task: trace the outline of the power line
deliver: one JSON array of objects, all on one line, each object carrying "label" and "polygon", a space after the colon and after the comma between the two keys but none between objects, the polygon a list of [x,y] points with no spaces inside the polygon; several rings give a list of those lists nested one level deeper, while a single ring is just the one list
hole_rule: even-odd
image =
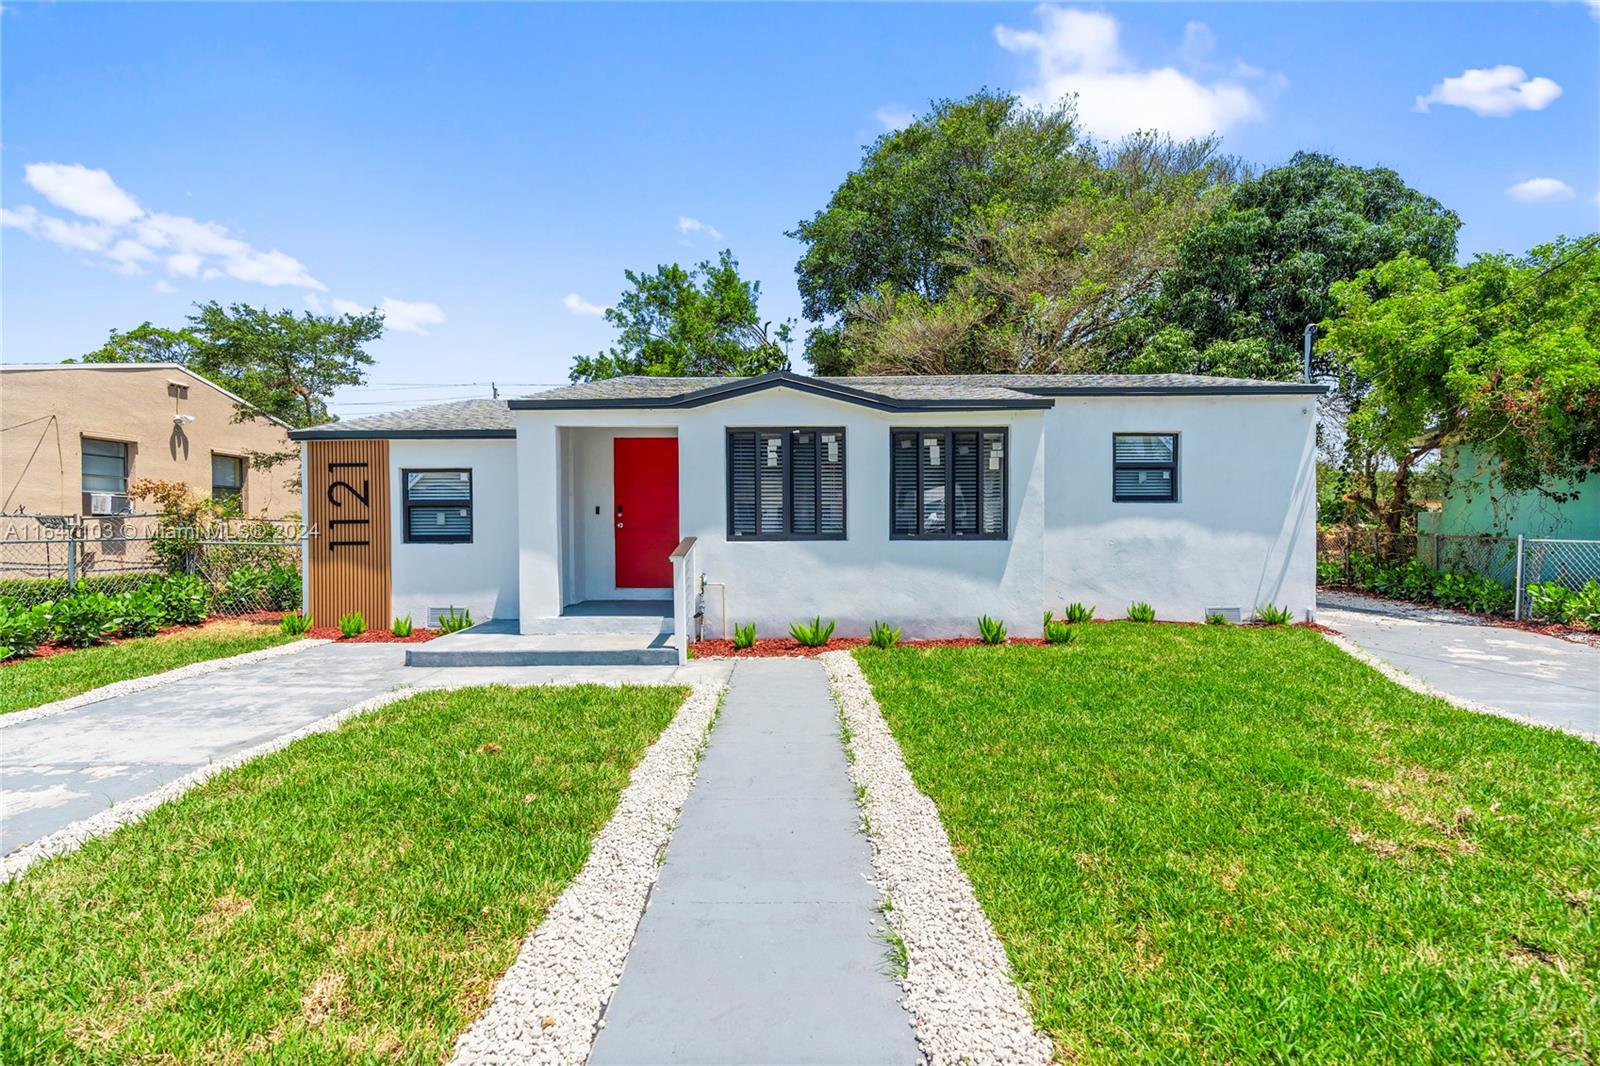
[{"label": "power line", "polygon": [[1493,303],[1477,311],[1469,318],[1459,323],[1438,337],[1433,343],[1440,343],[1460,330],[1475,323],[1483,315],[1508,302],[1515,297],[1533,287],[1547,276],[1570,263],[1577,261],[1580,257],[1600,244],[1600,234],[1579,244],[1568,256],[1550,265],[1520,287],[1512,290]]}]

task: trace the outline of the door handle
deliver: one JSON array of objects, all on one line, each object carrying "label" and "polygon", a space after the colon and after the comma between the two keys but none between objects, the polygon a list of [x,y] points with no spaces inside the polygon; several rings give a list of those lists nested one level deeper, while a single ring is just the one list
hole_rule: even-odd
[{"label": "door handle", "polygon": [[621,522],[616,522],[616,528],[620,529],[624,528],[624,524]]}]

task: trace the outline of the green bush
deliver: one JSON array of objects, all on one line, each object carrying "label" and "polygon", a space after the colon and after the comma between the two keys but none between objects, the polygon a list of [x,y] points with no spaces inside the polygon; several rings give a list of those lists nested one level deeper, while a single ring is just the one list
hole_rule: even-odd
[{"label": "green bush", "polygon": [[366,631],[367,625],[363,616],[359,611],[352,611],[340,617],[338,621],[338,625],[342,638],[353,638],[361,635]]},{"label": "green bush", "polygon": [[51,630],[51,614],[53,603],[40,603],[27,607],[17,604],[0,601],[0,659],[31,656],[38,644],[50,638]]},{"label": "green bush", "polygon": [[789,631],[792,637],[799,643],[808,647],[820,647],[827,643],[836,627],[835,621],[831,620],[824,623],[818,615],[811,623],[797,622],[790,624]]},{"label": "green bush", "polygon": [[1144,623],[1153,622],[1156,618],[1156,612],[1151,605],[1143,601],[1136,601],[1128,606],[1127,616],[1129,620]]},{"label": "green bush", "polygon": [[735,624],[732,643],[735,650],[744,650],[753,647],[757,639],[757,631],[754,623]]},{"label": "green bush", "polygon": [[159,579],[161,575],[154,573],[123,573],[80,577],[71,588],[66,578],[21,578],[0,580],[0,599],[25,606],[57,600],[78,592],[104,592],[110,596],[128,590],[130,579],[138,581],[140,588]]},{"label": "green bush", "polygon": [[1286,607],[1280,607],[1269,603],[1257,607],[1256,618],[1260,623],[1270,626],[1286,625],[1292,623],[1294,618],[1293,611]]},{"label": "green bush", "polygon": [[1575,595],[1573,591],[1564,586],[1554,582],[1530,583],[1527,588],[1530,599],[1530,609],[1532,617],[1557,622],[1564,622],[1568,620],[1570,607]]},{"label": "green bush", "polygon": [[985,644],[996,645],[1004,643],[1007,636],[1007,631],[1003,621],[984,615],[978,619],[978,627],[981,639]]},{"label": "green bush", "polygon": [[266,609],[270,601],[269,592],[269,574],[267,570],[254,567],[242,567],[231,570],[224,585],[216,594],[214,606],[217,611],[224,613],[247,613],[252,611]]},{"label": "green bush", "polygon": [[151,636],[167,625],[166,608],[158,592],[149,585],[115,596],[116,613],[115,622],[118,632],[125,637]]},{"label": "green bush", "polygon": [[1319,585],[1340,585],[1345,583],[1347,578],[1345,566],[1342,561],[1334,558],[1318,558],[1316,565],[1316,580]]},{"label": "green bush", "polygon": [[1063,621],[1049,620],[1044,627],[1044,635],[1047,642],[1051,644],[1069,644],[1076,638],[1076,634],[1071,625]]},{"label": "green bush", "polygon": [[55,602],[51,611],[51,628],[54,639],[71,647],[80,648],[102,643],[116,632],[118,605],[114,599],[101,592],[88,592],[71,595]]},{"label": "green bush", "polygon": [[172,574],[151,583],[150,587],[161,599],[167,624],[194,624],[204,621],[209,612],[210,592],[205,582],[194,574]]},{"label": "green bush", "polygon": [[1093,619],[1096,609],[1095,605],[1085,605],[1080,602],[1073,602],[1066,607],[1065,619],[1068,623],[1075,624],[1087,622]]},{"label": "green bush", "polygon": [[463,609],[458,612],[456,608],[451,606],[445,615],[440,617],[438,623],[440,631],[447,634],[463,630],[473,625],[472,617],[469,610]]},{"label": "green bush", "polygon": [[288,636],[298,636],[303,635],[314,625],[314,618],[308,615],[304,615],[297,611],[292,611],[283,615],[280,621],[280,632]]},{"label": "green bush", "polygon": [[1600,580],[1590,579],[1578,591],[1574,593],[1568,608],[1567,619],[1569,623],[1600,632]]},{"label": "green bush", "polygon": [[892,647],[901,641],[902,631],[901,627],[892,627],[881,621],[874,621],[869,632],[869,643],[874,647],[885,649]]},{"label": "green bush", "polygon": [[1223,626],[1230,624],[1226,615],[1214,612],[1206,615],[1204,622],[1208,625]]},{"label": "green bush", "polygon": [[292,566],[277,565],[267,571],[267,593],[270,609],[279,610],[294,610],[299,608],[302,600],[302,580],[298,569]]},{"label": "green bush", "polygon": [[413,632],[413,623],[411,615],[400,617],[396,617],[391,624],[391,634],[396,637],[409,637]]}]

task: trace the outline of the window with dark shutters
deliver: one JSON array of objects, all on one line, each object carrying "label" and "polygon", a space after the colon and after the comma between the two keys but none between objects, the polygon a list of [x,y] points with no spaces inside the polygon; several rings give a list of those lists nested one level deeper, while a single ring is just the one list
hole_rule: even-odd
[{"label": "window with dark shutters", "polygon": [[803,427],[778,429],[730,429],[727,434],[728,534],[730,540],[843,539],[845,535],[845,470],[844,429]]},{"label": "window with dark shutters", "polygon": [[1119,502],[1172,502],[1177,500],[1178,435],[1174,434],[1134,433],[1118,433],[1113,438],[1113,500]]},{"label": "window with dark shutters", "polygon": [[409,542],[466,543],[473,539],[471,470],[465,469],[441,470],[402,470],[404,529],[404,541]]},{"label": "window with dark shutters", "polygon": [[920,429],[891,431],[891,537],[922,539],[1003,539],[1006,535],[1006,429]]}]

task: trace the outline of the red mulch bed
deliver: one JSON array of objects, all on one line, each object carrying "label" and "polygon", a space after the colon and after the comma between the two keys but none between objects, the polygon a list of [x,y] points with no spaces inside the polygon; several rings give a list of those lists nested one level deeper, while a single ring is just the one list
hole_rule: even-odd
[{"label": "red mulch bed", "polygon": [[[849,650],[868,645],[867,638],[834,638],[821,647],[809,647],[791,639],[775,638],[757,640],[753,647],[735,650],[731,641],[716,639],[698,641],[691,646],[695,659],[717,658],[815,657],[827,652]],[[908,648],[963,647],[987,646],[979,637],[962,637],[958,638],[904,640],[895,646]],[[1048,646],[1048,641],[1037,637],[1010,637],[1004,642],[1009,645]],[[1337,633],[1337,631],[1314,623],[1293,623],[1294,628],[1306,628],[1325,633]],[[1188,626],[1204,625],[1198,622],[1157,620],[1149,625]],[[1243,624],[1231,628],[1254,628],[1254,624]],[[1108,622],[1117,620],[1095,618],[1092,622]]]},{"label": "red mulch bed", "polygon": [[1473,618],[1484,624],[1519,630],[1562,639],[1567,639],[1600,647],[1600,634],[1585,628],[1544,620],[1523,619],[1517,620],[1497,615],[1470,611],[1385,595],[1356,586],[1340,585],[1318,585],[1319,589],[1345,593],[1422,609],[1440,610]]},{"label": "red mulch bed", "polygon": [[408,637],[395,637],[387,628],[379,629],[370,629],[356,637],[344,638],[337,626],[318,626],[310,629],[305,635],[312,638],[333,640],[343,643],[417,643],[429,641],[443,635],[443,631],[419,628],[415,629]]}]

